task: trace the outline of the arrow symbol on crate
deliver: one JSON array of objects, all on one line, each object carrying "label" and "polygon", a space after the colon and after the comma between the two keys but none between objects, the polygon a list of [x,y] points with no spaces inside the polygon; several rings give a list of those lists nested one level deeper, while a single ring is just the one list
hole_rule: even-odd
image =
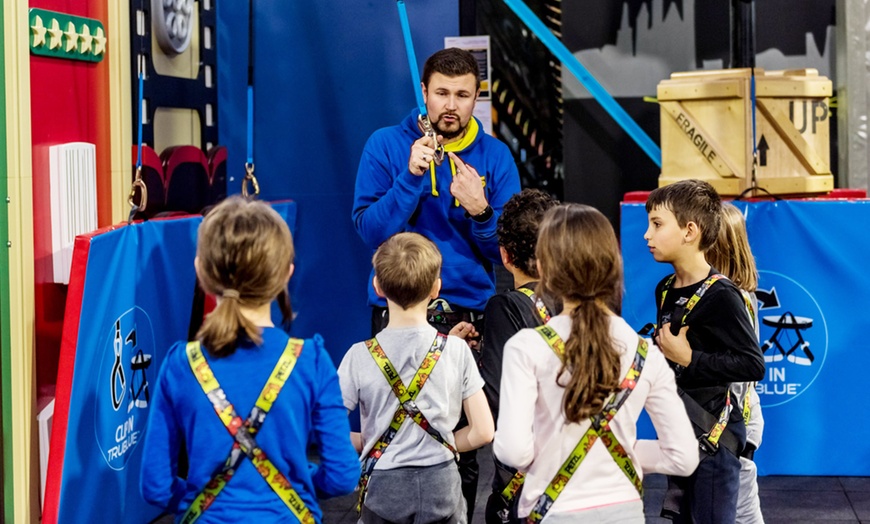
[{"label": "arrow symbol on crate", "polygon": [[769,146],[763,134],[762,135],[757,147],[759,162],[759,166],[767,166],[767,153]]},{"label": "arrow symbol on crate", "polygon": [[759,289],[756,290],[756,296],[759,303],[760,303],[759,310],[779,308],[780,304],[776,292],[775,287],[772,287],[770,291]]}]

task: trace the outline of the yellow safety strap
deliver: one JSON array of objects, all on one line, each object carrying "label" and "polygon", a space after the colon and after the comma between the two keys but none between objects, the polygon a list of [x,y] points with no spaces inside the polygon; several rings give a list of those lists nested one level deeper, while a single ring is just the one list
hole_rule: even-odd
[{"label": "yellow safety strap", "polygon": [[537,296],[533,290],[525,287],[521,287],[516,290],[528,297],[533,303],[540,317],[545,324],[549,321],[551,317],[548,309],[541,298]]},{"label": "yellow safety strap", "polygon": [[[712,445],[714,449],[718,446],[718,440],[726,428],[732,408],[730,398],[730,391],[726,391],[726,399],[725,406],[720,414],[717,422],[703,437]],[[686,318],[692,310],[711,286],[721,279],[727,279],[723,274],[713,274],[706,279],[696,291],[686,304],[684,313],[680,322],[681,326],[685,325]],[[665,283],[661,295],[660,310],[664,305],[666,296],[675,279],[675,275],[671,275]]]},{"label": "yellow safety strap", "polygon": [[288,480],[267,457],[265,451],[258,446],[254,437],[292,371],[304,344],[303,340],[291,338],[271,373],[256,402],[247,420],[243,421],[227,398],[203,354],[200,343],[196,340],[187,344],[186,351],[189,364],[203,391],[208,397],[220,419],[235,441],[224,466],[197,496],[180,521],[184,524],[190,524],[196,521],[213,502],[232,477],[243,456],[247,456],[267,483],[302,524],[314,524],[315,518]]},{"label": "yellow safety strap", "polygon": [[745,425],[749,425],[751,417],[751,390],[750,388],[754,387],[754,383],[749,383],[744,397],[743,404],[743,417]]},{"label": "yellow safety strap", "polygon": [[[586,457],[593,444],[600,438],[619,467],[642,497],[643,493],[642,481],[627,452],[618,441],[609,424],[636,386],[644,365],[648,349],[646,341],[638,336],[638,345],[632,365],[622,382],[618,391],[614,393],[601,412],[591,418],[591,425],[538,500],[528,518],[528,522],[540,522],[544,517]],[[551,326],[545,325],[535,328],[561,360],[564,356],[564,342]],[[516,475],[510,482],[503,495],[515,484]],[[519,487],[512,491],[514,497]]]},{"label": "yellow safety strap", "polygon": [[389,427],[371,449],[363,464],[359,485],[359,494],[357,511],[361,511],[365,497],[369,480],[376,464],[397,433],[408,416],[433,438],[453,453],[454,457],[458,460],[458,452],[429,422],[416,405],[415,400],[439,360],[445,346],[447,337],[439,332],[409,385],[405,386],[395,367],[389,360],[376,338],[370,339],[364,343],[390,385],[391,389],[400,402]]}]

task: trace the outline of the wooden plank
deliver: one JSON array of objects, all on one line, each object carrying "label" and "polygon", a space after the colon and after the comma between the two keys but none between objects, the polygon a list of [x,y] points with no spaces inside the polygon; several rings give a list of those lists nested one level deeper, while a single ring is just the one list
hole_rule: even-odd
[{"label": "wooden plank", "polygon": [[744,81],[737,79],[723,79],[713,81],[703,82],[699,81],[691,82],[674,82],[666,81],[659,84],[657,88],[657,96],[660,101],[668,101],[710,99],[739,98],[745,94]]},{"label": "wooden plank", "polygon": [[756,94],[757,98],[768,97],[786,97],[790,98],[819,97],[828,97],[832,96],[832,84],[829,79],[815,78],[800,79],[794,78],[783,77],[774,79],[757,79],[756,86]]}]

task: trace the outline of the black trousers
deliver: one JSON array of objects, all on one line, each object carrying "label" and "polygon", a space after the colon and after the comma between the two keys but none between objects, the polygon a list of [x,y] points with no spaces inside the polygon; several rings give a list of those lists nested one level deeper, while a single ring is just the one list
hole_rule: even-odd
[{"label": "black trousers", "polygon": [[[471,524],[475,506],[479,475],[479,465],[477,459],[477,449],[466,452],[460,453],[458,467],[462,485],[462,491],[466,504],[468,523]],[[441,322],[434,322],[430,320],[430,324],[441,333],[447,334],[455,325],[464,320],[472,322],[479,333],[483,334],[483,314],[479,312],[454,308],[455,314],[440,317]],[[372,313],[372,336],[383,330],[389,322],[389,312],[387,308],[375,306]],[[469,425],[463,411],[454,431]],[[475,361],[479,363],[479,355],[475,354]]]}]

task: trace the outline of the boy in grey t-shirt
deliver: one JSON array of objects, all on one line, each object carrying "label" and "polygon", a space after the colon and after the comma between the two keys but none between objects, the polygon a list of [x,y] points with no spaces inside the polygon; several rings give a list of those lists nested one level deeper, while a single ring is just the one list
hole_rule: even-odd
[{"label": "boy in grey t-shirt", "polygon": [[[441,335],[427,323],[427,305],[440,291],[441,256],[434,244],[417,233],[398,233],[380,246],[373,258],[375,291],[387,300],[390,315],[389,325],[373,339],[353,345],[345,355],[338,370],[345,407],[350,410],[361,407],[361,433],[351,436],[361,455],[361,523],[430,521],[465,523],[467,518],[455,459],[456,453],[475,449],[491,441],[494,429],[493,420],[482,389],[483,383],[469,348],[462,338]],[[453,433],[463,407],[470,424]]]}]

